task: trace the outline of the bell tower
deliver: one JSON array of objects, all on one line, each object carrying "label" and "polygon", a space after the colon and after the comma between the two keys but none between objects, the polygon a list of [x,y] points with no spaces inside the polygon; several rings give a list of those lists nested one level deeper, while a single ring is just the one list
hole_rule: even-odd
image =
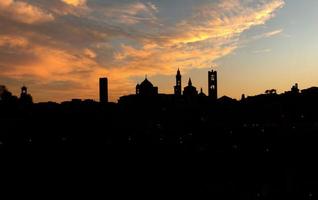
[{"label": "bell tower", "polygon": [[182,78],[179,68],[176,75],[176,86],[174,86],[174,94],[177,96],[181,96],[182,94]]},{"label": "bell tower", "polygon": [[217,95],[217,71],[212,70],[208,72],[208,96],[214,100],[217,100],[218,96]]}]

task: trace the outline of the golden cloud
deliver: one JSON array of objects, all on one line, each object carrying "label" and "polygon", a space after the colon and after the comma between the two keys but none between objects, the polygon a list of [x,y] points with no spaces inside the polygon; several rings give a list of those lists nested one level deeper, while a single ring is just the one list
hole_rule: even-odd
[{"label": "golden cloud", "polygon": [[[26,77],[32,77],[38,81],[33,85],[39,92],[33,95],[41,100],[54,100],[61,101],[67,98],[91,98],[98,99],[98,77],[108,75],[110,84],[110,98],[115,102],[120,95],[133,93],[135,84],[131,77],[147,75],[173,75],[179,66],[184,71],[194,68],[201,68],[210,67],[215,60],[231,53],[239,46],[239,36],[245,31],[255,26],[263,24],[273,17],[275,12],[284,5],[284,0],[257,0],[252,3],[248,0],[230,0],[201,4],[193,9],[190,17],[178,21],[174,24],[167,24],[156,15],[161,11],[155,4],[138,2],[132,3],[108,4],[102,8],[96,8],[96,13],[88,12],[83,15],[73,15],[69,13],[62,17],[56,16],[55,20],[48,26],[42,25],[33,30],[26,30],[19,26],[8,25],[7,30],[20,30],[21,35],[5,34],[0,30],[0,56],[5,47],[9,46],[11,51],[18,52],[20,57],[32,57],[30,62],[17,63],[0,61],[0,67],[5,65],[2,75],[22,81]],[[22,13],[20,17],[27,16],[25,20],[19,19],[19,22],[32,23],[47,22],[51,20],[50,15],[41,9],[30,4],[23,3],[28,7],[22,12],[17,4],[24,2],[4,0],[0,4],[0,10],[4,9],[10,12]],[[62,0],[69,5],[76,6],[84,5],[86,1]],[[49,87],[51,91],[45,91],[45,95],[40,92],[45,86]],[[66,84],[71,84],[74,89],[67,89]],[[51,98],[47,99],[47,93],[51,93]],[[267,33],[273,35],[280,33],[278,32]]]},{"label": "golden cloud", "polygon": [[86,0],[61,0],[65,3],[73,6],[82,6],[86,4]]},{"label": "golden cloud", "polygon": [[120,4],[111,6],[107,6],[101,9],[101,10],[103,14],[106,18],[114,23],[119,23],[129,25],[134,25],[140,23],[153,23],[153,24],[157,23],[157,19],[156,14],[158,12],[158,8],[153,4],[149,2],[148,3],[144,3],[140,2],[136,1],[138,2],[133,2],[124,4]]}]

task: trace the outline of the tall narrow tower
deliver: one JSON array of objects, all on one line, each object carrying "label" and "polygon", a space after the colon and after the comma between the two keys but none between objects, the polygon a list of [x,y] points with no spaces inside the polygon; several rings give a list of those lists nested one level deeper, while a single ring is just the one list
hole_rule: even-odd
[{"label": "tall narrow tower", "polygon": [[181,96],[182,92],[182,82],[181,84],[182,80],[182,78],[179,68],[176,75],[176,86],[174,86],[174,94],[177,96]]},{"label": "tall narrow tower", "polygon": [[209,97],[213,99],[214,100],[216,100],[218,98],[217,93],[217,71],[212,70],[208,72],[208,93]]},{"label": "tall narrow tower", "polygon": [[100,96],[100,102],[103,103],[108,103],[108,79],[106,78],[100,78],[99,82]]}]

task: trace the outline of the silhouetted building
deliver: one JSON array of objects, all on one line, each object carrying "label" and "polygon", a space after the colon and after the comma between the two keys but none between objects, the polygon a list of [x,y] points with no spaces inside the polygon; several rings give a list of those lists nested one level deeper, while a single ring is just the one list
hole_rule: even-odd
[{"label": "silhouetted building", "polygon": [[16,103],[18,100],[18,98],[16,96],[12,95],[12,94],[4,85],[0,85],[0,101],[1,105],[3,103],[5,104],[10,103],[8,104],[12,103]]},{"label": "silhouetted building", "polygon": [[136,94],[142,96],[151,96],[158,95],[158,87],[154,87],[152,83],[147,79],[147,76],[144,81],[140,84],[137,84],[136,87]]},{"label": "silhouetted building", "polygon": [[187,85],[184,89],[184,93],[183,91],[184,96],[196,96],[198,95],[198,91],[197,90],[192,84],[191,78],[189,78],[188,87]]},{"label": "silhouetted building", "polygon": [[103,103],[108,103],[108,79],[106,78],[100,78],[100,83],[99,81],[100,87],[100,102]]},{"label": "silhouetted building", "polygon": [[235,99],[233,99],[227,96],[223,96],[221,97],[216,101],[219,103],[224,105],[225,104],[229,105],[230,104],[237,103],[237,100]]},{"label": "silhouetted building", "polygon": [[242,94],[241,97],[241,101],[245,101],[246,99],[246,98],[245,94]]},{"label": "silhouetted building", "polygon": [[275,89],[269,89],[271,90],[267,90],[266,89],[265,94],[270,95],[276,95],[277,94],[277,90]]},{"label": "silhouetted building", "polygon": [[299,91],[300,91],[298,87],[298,83],[296,83],[293,87],[292,85],[291,92],[297,94],[295,93],[299,93]]},{"label": "silhouetted building", "polygon": [[21,89],[21,97],[27,95],[27,87],[25,86],[24,85]]},{"label": "silhouetted building", "polygon": [[310,87],[312,88],[303,89],[301,92],[302,94],[307,95],[318,95],[318,87]]},{"label": "silhouetted building", "polygon": [[214,100],[216,100],[218,98],[217,93],[217,71],[216,71],[213,70],[208,72],[208,96]]},{"label": "silhouetted building", "polygon": [[176,86],[174,86],[174,94],[177,96],[181,96],[182,94],[182,78],[179,68],[176,75]]},{"label": "silhouetted building", "polygon": [[32,96],[29,94],[28,95],[28,90],[26,86],[23,86],[21,89],[20,100],[19,98],[20,103],[25,105],[30,104],[34,103],[33,102]]}]

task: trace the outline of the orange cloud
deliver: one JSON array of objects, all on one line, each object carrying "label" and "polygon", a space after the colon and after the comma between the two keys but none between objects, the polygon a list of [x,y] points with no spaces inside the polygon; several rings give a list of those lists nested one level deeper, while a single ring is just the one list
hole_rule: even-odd
[{"label": "orange cloud", "polygon": [[73,6],[82,6],[86,4],[86,0],[61,0],[65,3]]},{"label": "orange cloud", "polygon": [[88,49],[84,49],[84,55],[86,55],[88,57],[93,59],[97,57],[95,56],[97,56],[95,52],[90,49],[86,48]]},{"label": "orange cloud", "polygon": [[54,19],[53,15],[46,12],[40,8],[37,7],[27,3],[28,2],[24,2],[12,0],[1,0],[0,3],[0,15],[7,17],[16,21],[28,24],[41,23],[42,23],[54,20]]},{"label": "orange cloud", "polygon": [[125,3],[120,3],[117,5],[108,6],[101,8],[100,8],[103,14],[102,15],[112,22],[114,23],[118,23],[130,25],[133,25],[141,23],[148,23],[153,24],[157,23],[157,19],[156,14],[158,12],[158,8],[152,3],[151,2],[145,3],[141,3],[143,2],[135,1],[137,2]]},{"label": "orange cloud", "polygon": [[261,1],[256,8],[252,7],[249,7],[240,0],[230,0],[228,1],[223,1],[219,4],[203,5],[196,9],[196,12],[191,19],[185,20],[178,24],[178,29],[182,30],[182,33],[178,34],[178,36],[172,39],[172,42],[177,43],[190,43],[203,41],[208,39],[219,38],[230,38],[235,36],[254,26],[263,24],[274,16],[273,12],[285,5],[283,0]]},{"label": "orange cloud", "polygon": [[146,41],[143,47],[138,49],[131,46],[123,45],[121,51],[116,54],[115,58],[122,62],[126,58],[125,65],[129,66],[128,71],[134,71],[139,72],[139,69],[148,70],[150,74],[162,74],[174,72],[176,67],[181,66],[185,69],[204,67],[209,67],[208,64],[212,64],[214,60],[226,55],[230,53],[237,48],[237,41],[240,34],[253,26],[263,24],[273,16],[273,12],[282,7],[285,3],[280,0],[276,0],[258,4],[257,9],[252,9],[247,7],[238,0],[233,0],[214,5],[204,5],[195,9],[193,17],[184,20],[178,24],[176,28],[169,32],[152,41]]},{"label": "orange cloud", "polygon": [[6,36],[1,36],[0,34],[0,48],[1,46],[3,47],[7,46],[12,47],[26,47],[28,45],[28,41],[24,38],[22,37]]},{"label": "orange cloud", "polygon": [[[111,100],[116,101],[119,96],[134,92],[135,81],[131,79],[136,76],[151,75],[173,75],[180,66],[184,72],[194,68],[203,68],[210,67],[215,60],[231,53],[238,47],[241,33],[255,26],[263,24],[274,16],[275,12],[284,5],[284,0],[257,0],[253,2],[245,0],[218,1],[213,3],[198,4],[192,11],[188,17],[171,24],[159,18],[160,7],[150,3],[135,2],[129,3],[103,2],[88,4],[85,12],[78,14],[75,7],[84,5],[86,1],[62,0],[53,0],[55,7],[47,10],[58,10],[58,6],[65,6],[71,8],[73,12],[64,12],[62,16],[57,13],[51,14],[33,5],[18,1],[5,0],[0,2],[0,10],[7,10],[5,16],[9,18],[9,13],[23,13],[17,18],[12,15],[11,20],[31,24],[36,23],[40,24],[32,29],[12,23],[6,23],[0,31],[0,68],[2,72],[1,76],[9,77],[22,84],[29,77],[36,81],[30,83],[36,101],[51,100],[61,101],[72,98],[91,98],[98,99],[98,77],[103,76],[109,77],[110,95]],[[23,12],[19,10],[19,3],[23,3],[26,7]],[[280,32],[267,33],[272,36]],[[19,30],[20,35],[14,31]],[[48,5],[43,3],[43,7]],[[49,26],[46,22],[50,22]],[[63,3],[73,6],[68,6]]]},{"label": "orange cloud", "polygon": [[[21,46],[19,40],[12,38],[8,41],[15,41],[10,43],[10,45],[16,45],[15,48],[24,48],[24,54],[33,55],[34,62],[26,63],[26,62],[10,66],[10,63],[6,63],[7,68],[2,71],[1,75],[19,80],[24,80],[25,78],[30,77],[36,82],[33,86],[32,89],[37,101],[48,100],[42,97],[44,93],[56,93],[55,100],[60,101],[72,98],[86,98],[90,97],[97,98],[96,92],[93,92],[97,86],[95,74],[99,73],[103,70],[98,71],[99,67],[96,62],[89,57],[80,57],[69,52],[48,47],[29,44],[29,46]],[[69,87],[65,84],[72,84],[72,88]],[[64,88],[59,85],[64,82]],[[47,89],[50,91],[45,91]]]}]

